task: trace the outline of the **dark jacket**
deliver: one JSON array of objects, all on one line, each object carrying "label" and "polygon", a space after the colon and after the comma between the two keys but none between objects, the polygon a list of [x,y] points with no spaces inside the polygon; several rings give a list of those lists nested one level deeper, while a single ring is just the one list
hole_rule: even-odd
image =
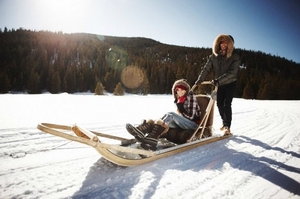
[{"label": "dark jacket", "polygon": [[[208,60],[200,74],[198,79],[202,82],[210,71],[213,69],[214,71],[214,79],[218,80],[219,86],[221,86],[237,81],[238,77],[238,73],[239,67],[241,63],[240,58],[238,54],[234,53],[234,43],[230,36],[228,35],[220,34],[222,35],[217,36],[214,42],[213,48],[213,54],[209,56]],[[228,48],[227,53],[224,57],[220,53],[220,44],[222,40],[227,40],[228,44]]]}]

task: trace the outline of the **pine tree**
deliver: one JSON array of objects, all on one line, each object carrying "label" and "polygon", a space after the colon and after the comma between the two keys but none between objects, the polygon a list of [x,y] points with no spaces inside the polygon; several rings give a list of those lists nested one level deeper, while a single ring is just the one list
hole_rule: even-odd
[{"label": "pine tree", "polygon": [[0,93],[5,93],[9,92],[9,91],[11,87],[10,79],[9,78],[6,72],[7,71],[0,71]]},{"label": "pine tree", "polygon": [[245,88],[244,89],[243,94],[243,98],[246,99],[255,99],[255,98],[251,82],[248,82]]},{"label": "pine tree", "polygon": [[76,82],[76,68],[73,66],[69,66],[66,71],[65,76],[65,80],[68,94],[69,93],[73,93],[77,91]]},{"label": "pine tree", "polygon": [[59,93],[61,90],[61,81],[59,77],[58,72],[55,72],[53,76],[52,77],[51,83],[52,85],[51,84],[52,89],[52,93]]},{"label": "pine tree", "polygon": [[49,71],[49,73],[47,81],[47,90],[51,93],[59,93],[61,90],[61,81],[59,77],[57,70],[56,72],[52,67]]},{"label": "pine tree", "polygon": [[113,94],[119,96],[123,96],[124,95],[124,91],[122,87],[120,81],[116,86],[114,90]]},{"label": "pine tree", "polygon": [[279,88],[276,86],[277,84],[274,78],[269,75],[267,75],[261,82],[259,89],[257,93],[257,99],[266,100],[273,100],[277,98],[276,96]]},{"label": "pine tree", "polygon": [[104,89],[105,89],[103,85],[101,84],[103,83],[97,82],[97,84],[95,90],[94,89],[95,95],[104,95]]},{"label": "pine tree", "polygon": [[40,82],[40,78],[38,74],[32,69],[30,74],[29,79],[27,83],[27,89],[30,94],[37,94],[41,92],[39,88]]},{"label": "pine tree", "polygon": [[142,90],[141,91],[143,95],[145,95],[149,94],[150,88],[148,78],[146,78],[148,77],[144,78],[144,80],[142,84]]}]

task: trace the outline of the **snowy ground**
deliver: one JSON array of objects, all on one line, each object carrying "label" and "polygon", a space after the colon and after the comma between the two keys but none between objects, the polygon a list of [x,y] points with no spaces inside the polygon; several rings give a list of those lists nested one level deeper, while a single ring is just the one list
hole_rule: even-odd
[{"label": "snowy ground", "polygon": [[[202,198],[272,198],[276,199],[295,198],[300,198],[300,101],[263,101],[234,99],[233,106],[233,123],[232,127],[233,137],[144,165],[133,167],[125,167],[117,166],[103,159],[93,148],[44,133],[35,128],[39,122],[45,122],[71,125],[77,123],[88,129],[130,138],[125,129],[125,123],[137,124],[144,118],[160,118],[165,112],[175,110],[171,95],[154,95],[144,96],[128,95],[120,97],[108,95],[104,96],[95,96],[91,94],[77,94],[70,95],[65,93],[56,95],[46,94],[37,95],[15,94],[6,94],[0,95],[0,198],[51,198],[55,199],[60,198],[159,198],[181,199]],[[216,108],[214,127],[220,128],[220,118]]]}]

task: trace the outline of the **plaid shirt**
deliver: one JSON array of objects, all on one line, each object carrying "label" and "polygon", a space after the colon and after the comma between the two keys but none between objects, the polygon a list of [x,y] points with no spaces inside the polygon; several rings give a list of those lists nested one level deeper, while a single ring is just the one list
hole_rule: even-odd
[{"label": "plaid shirt", "polygon": [[200,120],[200,115],[201,113],[200,108],[197,101],[196,96],[193,94],[189,94],[188,93],[187,98],[184,103],[183,106],[185,110],[185,112],[180,114],[184,115],[183,116],[195,122]]}]

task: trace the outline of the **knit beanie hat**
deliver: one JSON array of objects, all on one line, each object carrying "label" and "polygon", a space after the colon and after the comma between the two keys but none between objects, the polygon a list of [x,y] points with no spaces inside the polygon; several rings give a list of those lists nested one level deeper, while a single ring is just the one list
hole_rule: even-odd
[{"label": "knit beanie hat", "polygon": [[188,94],[190,90],[190,85],[188,84],[186,79],[180,79],[176,81],[175,81],[172,87],[172,93],[175,99],[176,97],[176,89],[179,88],[183,89],[187,91],[186,94]]},{"label": "knit beanie hat", "polygon": [[177,89],[187,90],[186,86],[182,85],[178,85],[175,87],[175,91],[179,90]]}]

